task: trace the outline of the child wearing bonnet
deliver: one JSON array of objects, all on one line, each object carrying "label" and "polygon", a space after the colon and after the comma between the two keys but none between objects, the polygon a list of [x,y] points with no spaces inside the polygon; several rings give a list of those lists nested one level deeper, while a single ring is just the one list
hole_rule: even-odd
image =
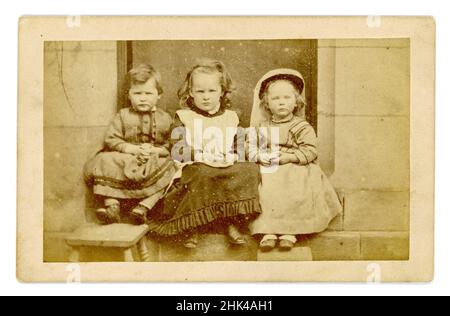
[{"label": "child wearing bonnet", "polygon": [[[256,157],[261,165],[262,182],[259,189],[262,213],[251,225],[251,231],[253,235],[261,236],[260,247],[262,251],[270,251],[277,246],[282,250],[290,251],[297,241],[297,235],[316,233],[325,230],[332,219],[342,211],[342,207],[335,192],[330,183],[318,164],[317,145],[317,139],[314,129],[304,118],[302,113],[305,106],[305,80],[299,72],[292,69],[277,69],[268,72],[260,80],[255,88],[251,124],[257,131],[268,130],[270,132],[260,134],[259,152]],[[271,130],[276,130],[279,137],[271,137]],[[265,153],[263,148],[268,148]]]}]

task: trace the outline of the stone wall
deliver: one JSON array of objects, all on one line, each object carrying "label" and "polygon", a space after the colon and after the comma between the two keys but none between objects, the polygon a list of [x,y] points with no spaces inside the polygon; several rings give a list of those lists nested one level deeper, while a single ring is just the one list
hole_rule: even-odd
[{"label": "stone wall", "polygon": [[[410,63],[409,40],[401,39],[381,40],[319,40],[318,51],[319,66],[318,79],[318,118],[321,164],[333,183],[345,200],[345,210],[343,216],[335,220],[330,228],[336,232],[325,234],[322,238],[334,240],[333,246],[348,247],[348,251],[343,251],[343,257],[349,258],[373,260],[382,258],[407,259],[409,254],[409,165]],[[319,255],[325,259],[332,255],[332,249],[328,255]],[[359,255],[354,253],[359,249]]]},{"label": "stone wall", "polygon": [[[384,40],[319,40],[318,45],[318,130],[320,163],[345,203],[345,213],[333,221],[328,231],[318,235],[305,237],[299,245],[310,246],[315,260],[371,260],[408,259],[409,251],[409,41],[401,39]],[[53,42],[45,44],[44,129],[44,171],[45,175],[44,192],[45,217],[44,221],[45,261],[66,261],[69,250],[63,241],[65,236],[87,220],[92,200],[83,182],[82,169],[85,161],[101,148],[104,131],[117,109],[117,47],[115,42]]]},{"label": "stone wall", "polygon": [[86,221],[87,210],[92,202],[83,180],[83,166],[87,159],[95,154],[102,146],[105,130],[116,112],[117,61],[116,54],[116,42],[89,42],[49,42],[45,43],[44,66],[44,238],[44,260],[58,260],[67,253],[64,243],[61,239]]}]

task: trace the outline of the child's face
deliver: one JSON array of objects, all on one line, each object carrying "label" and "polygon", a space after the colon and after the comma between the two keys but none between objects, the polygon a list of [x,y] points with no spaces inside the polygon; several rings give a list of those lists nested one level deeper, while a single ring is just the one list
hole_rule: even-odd
[{"label": "child's face", "polygon": [[156,106],[158,101],[160,97],[156,86],[156,82],[154,78],[151,78],[144,83],[140,84],[134,84],[130,87],[129,94],[129,99],[133,108],[138,111],[142,112],[146,112],[151,110],[152,108]]},{"label": "child's face", "polygon": [[220,107],[220,101],[222,94],[222,90],[220,82],[220,74],[216,73],[195,73],[192,78],[192,85],[191,89],[190,94],[194,101],[195,106],[201,110],[208,112],[214,111]]},{"label": "child's face", "polygon": [[269,109],[273,115],[277,119],[283,119],[287,117],[292,114],[297,106],[296,99],[296,93],[295,89],[289,81],[276,81],[270,85],[267,91],[267,101]]}]

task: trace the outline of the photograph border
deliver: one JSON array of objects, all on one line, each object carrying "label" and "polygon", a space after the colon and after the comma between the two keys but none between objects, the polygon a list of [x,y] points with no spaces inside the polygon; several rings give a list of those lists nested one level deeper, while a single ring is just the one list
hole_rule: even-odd
[{"label": "photograph border", "polygon": [[283,39],[331,39],[410,38],[410,76],[411,80],[410,101],[410,261],[263,262],[195,262],[173,263],[76,263],[81,282],[285,282],[427,282],[433,280],[434,270],[434,149],[435,105],[435,20],[430,17],[148,17],[141,16],[125,17],[64,17],[21,17],[19,24],[19,56],[18,123],[17,244],[17,278],[23,282],[70,282],[73,276],[74,263],[43,263],[43,256],[43,178],[43,67],[44,41],[123,40],[176,40]]}]

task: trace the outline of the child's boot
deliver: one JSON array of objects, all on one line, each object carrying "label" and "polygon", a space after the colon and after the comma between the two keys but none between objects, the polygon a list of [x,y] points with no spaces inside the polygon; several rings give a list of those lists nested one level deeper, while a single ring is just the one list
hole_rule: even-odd
[{"label": "child's boot", "polygon": [[98,220],[102,225],[106,225],[120,222],[120,203],[118,200],[107,198],[109,199],[105,199],[105,208],[100,208],[96,210],[96,216]]},{"label": "child's boot", "polygon": [[264,252],[268,252],[274,249],[276,246],[278,238],[276,235],[264,235],[264,236],[261,241],[259,246],[260,250]]},{"label": "child's boot", "polygon": [[237,227],[234,225],[229,225],[228,228],[228,232],[229,242],[234,245],[241,245],[246,244],[246,241],[244,237],[239,231]]},{"label": "child's boot", "polygon": [[140,204],[134,208],[133,209],[130,213],[131,221],[132,219],[133,224],[137,225],[141,225],[145,223],[146,221],[148,210],[149,212],[148,208],[143,205]]},{"label": "child's boot", "polygon": [[193,249],[197,248],[198,242],[198,235],[197,233],[193,233],[184,243],[184,247],[189,249]]},{"label": "child's boot", "polygon": [[280,239],[279,248],[282,251],[289,251],[293,249],[297,241],[296,237],[292,235],[284,235],[279,238]]}]

